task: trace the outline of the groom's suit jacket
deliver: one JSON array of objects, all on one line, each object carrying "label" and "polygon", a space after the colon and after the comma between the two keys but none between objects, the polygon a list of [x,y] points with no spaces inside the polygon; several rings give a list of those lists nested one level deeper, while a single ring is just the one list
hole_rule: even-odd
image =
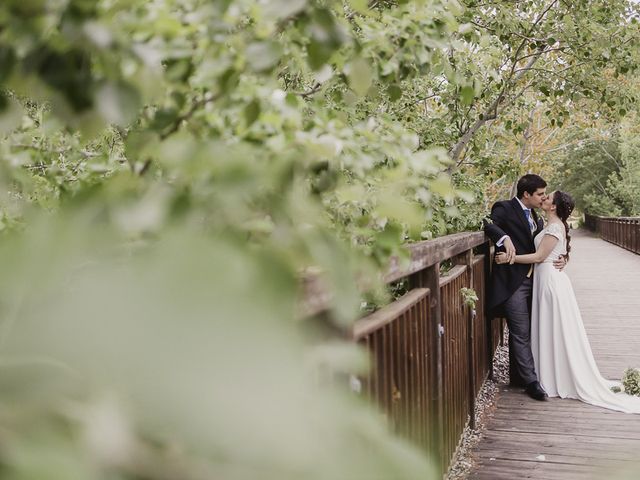
[{"label": "groom's suit jacket", "polygon": [[[535,253],[534,237],[544,228],[543,221],[537,215],[534,210],[530,211],[537,226],[536,230],[532,233],[524,211],[518,200],[514,198],[507,201],[499,201],[494,204],[490,216],[484,221],[484,229],[486,234],[495,244],[505,235],[509,235],[518,255]],[[492,279],[488,297],[488,310],[498,316],[500,306],[516,291],[525,279],[530,270],[530,265],[526,264],[500,265],[493,263]],[[496,252],[504,251],[504,247],[496,247]]]}]

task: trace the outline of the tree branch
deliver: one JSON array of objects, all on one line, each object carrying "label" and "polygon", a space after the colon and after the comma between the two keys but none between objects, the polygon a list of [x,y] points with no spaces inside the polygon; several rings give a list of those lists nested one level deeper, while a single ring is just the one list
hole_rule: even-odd
[{"label": "tree branch", "polygon": [[[498,113],[498,107],[503,103],[507,89],[512,86],[505,82],[505,85],[497,97],[471,127],[470,126],[449,152],[450,156],[456,164],[459,157],[462,152],[471,139],[480,128],[487,122],[496,118]],[[513,76],[512,84],[516,84],[519,79],[524,75],[524,70]],[[531,57],[526,68],[530,68],[540,57]],[[448,167],[448,173],[452,171],[453,167]],[[520,95],[526,90],[527,86],[520,94]],[[508,103],[511,103],[516,97]]]},{"label": "tree branch", "polygon": [[189,110],[177,118],[169,130],[167,130],[160,135],[160,138],[163,140],[167,138],[178,130],[182,124],[184,122],[188,120],[195,114],[197,110],[214,101],[219,97],[217,96],[205,93],[202,98],[194,102],[189,109]]},{"label": "tree branch", "polygon": [[[56,154],[66,154],[72,151],[77,151],[71,147],[55,149],[52,149],[40,146],[28,144],[13,144],[9,147],[20,149],[28,149],[38,151],[43,153]],[[93,158],[98,157],[103,155],[101,154],[87,150],[76,150],[85,158]]]},{"label": "tree branch", "polygon": [[300,96],[305,99],[313,95],[319,91],[321,90],[322,84],[318,82],[316,82],[309,90],[301,92],[295,92],[295,94]]},{"label": "tree branch", "polygon": [[541,52],[536,52],[522,56],[516,60],[515,61],[516,64],[525,59],[533,56],[542,55],[552,51],[563,51],[567,49],[569,47],[556,47],[552,48],[546,49]]},{"label": "tree branch", "polygon": [[531,136],[529,135],[533,122],[536,109],[534,108],[529,113],[527,126],[523,134],[523,140],[520,149],[520,164],[523,165],[525,161],[525,152],[527,148]]}]

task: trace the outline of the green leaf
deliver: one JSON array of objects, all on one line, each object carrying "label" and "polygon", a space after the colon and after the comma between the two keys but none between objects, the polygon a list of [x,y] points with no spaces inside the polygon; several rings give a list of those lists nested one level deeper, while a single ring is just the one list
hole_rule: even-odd
[{"label": "green leaf", "polygon": [[123,82],[108,82],[99,89],[97,95],[97,106],[98,110],[102,116],[107,122],[121,126],[126,126],[136,117],[141,105],[141,98],[139,92],[130,85]]},{"label": "green leaf", "polygon": [[131,131],[127,136],[125,144],[125,153],[130,162],[134,162],[139,160],[146,156],[149,151],[152,150],[158,141],[158,137],[154,132],[144,131]]},{"label": "green leaf", "polygon": [[348,37],[345,36],[342,28],[337,23],[334,15],[328,10],[324,8],[315,9],[311,18],[311,22],[307,25],[305,30],[306,34],[310,40],[307,48],[309,65],[315,70],[319,70],[331,57],[338,50],[348,44]]},{"label": "green leaf", "polygon": [[309,65],[315,70],[318,70],[324,65],[331,55],[331,50],[327,49],[323,43],[312,39],[309,44],[307,48]]},{"label": "green leaf", "polygon": [[4,83],[9,77],[12,72],[16,60],[14,50],[11,48],[6,46],[0,45],[0,84]]},{"label": "green leaf", "polygon": [[157,131],[161,131],[170,126],[176,122],[178,117],[178,112],[175,108],[171,107],[172,108],[163,108],[159,109],[155,112],[152,120],[150,124],[150,127]]},{"label": "green leaf", "polygon": [[369,63],[362,57],[354,59],[348,66],[347,71],[347,76],[349,81],[349,85],[351,88],[358,96],[365,96],[372,83],[372,77],[373,73]]},{"label": "green leaf", "polygon": [[391,84],[387,89],[387,93],[392,101],[396,101],[402,97],[402,91],[398,85],[396,84]]},{"label": "green leaf", "polygon": [[264,15],[269,19],[274,20],[288,18],[293,16],[303,10],[307,5],[307,0],[266,0],[263,7]]},{"label": "green leaf", "polygon": [[466,86],[461,88],[460,94],[461,102],[466,105],[470,105],[473,101],[475,94],[474,88],[471,86]]},{"label": "green leaf", "polygon": [[429,181],[429,186],[432,191],[442,197],[447,198],[451,198],[454,193],[454,189],[451,183],[451,179],[445,175],[441,175],[436,178]]},{"label": "green leaf", "polygon": [[378,216],[396,220],[413,227],[421,225],[424,220],[424,215],[417,205],[408,201],[400,195],[395,194],[391,192],[387,192],[381,196],[379,204],[375,210]]},{"label": "green leaf", "polygon": [[221,93],[227,93],[237,86],[237,82],[241,74],[234,68],[229,68],[220,76],[218,80],[219,86]]},{"label": "green leaf", "polygon": [[165,74],[168,80],[175,82],[185,82],[189,78],[193,71],[194,67],[190,58],[180,58],[176,59],[169,59],[164,62],[165,66]]},{"label": "green leaf", "polygon": [[393,222],[388,222],[385,226],[384,230],[377,235],[377,243],[382,246],[386,248],[392,249],[400,245],[402,241],[402,228],[397,224]]},{"label": "green leaf", "polygon": [[366,0],[348,0],[348,2],[351,8],[355,11],[362,14],[367,14],[369,11],[368,1]]},{"label": "green leaf", "polygon": [[280,45],[272,41],[266,41],[262,42],[256,42],[249,45],[246,50],[247,60],[252,70],[258,72],[263,72],[271,69],[277,65],[280,59],[282,52]]},{"label": "green leaf", "polygon": [[259,101],[254,99],[245,107],[244,112],[244,116],[247,127],[251,125],[256,121],[260,114],[261,110]]},{"label": "green leaf", "polygon": [[22,121],[23,111],[22,105],[13,98],[9,98],[0,90],[0,134],[5,134],[9,133],[18,127]]}]

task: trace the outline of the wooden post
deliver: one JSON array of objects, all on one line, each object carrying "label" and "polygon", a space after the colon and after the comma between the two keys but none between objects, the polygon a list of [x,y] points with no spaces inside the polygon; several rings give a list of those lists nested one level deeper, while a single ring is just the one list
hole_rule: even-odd
[{"label": "wooden post", "polygon": [[492,266],[492,251],[490,242],[486,242],[479,247],[482,254],[485,254],[484,269],[484,292],[485,296],[484,301],[484,317],[479,321],[483,321],[486,333],[487,349],[489,372],[489,378],[495,379],[493,367],[493,357],[498,345],[494,345],[493,338],[493,320],[491,317],[491,313],[488,308]]},{"label": "wooden post", "polygon": [[444,466],[448,464],[449,459],[445,458],[444,411],[443,396],[444,392],[443,373],[443,350],[442,339],[444,332],[444,327],[442,323],[440,280],[440,263],[438,262],[415,274],[410,277],[410,288],[428,288],[430,292],[430,302],[429,306],[431,323],[428,327],[432,329],[433,344],[429,346],[434,353],[435,362],[431,362],[432,373],[430,376],[434,383],[431,387],[430,410],[433,423],[431,443],[433,449],[432,453],[439,463],[440,472],[444,474]]},{"label": "wooden post", "polygon": [[[475,390],[476,379],[475,328],[475,309],[465,306],[469,336],[468,334],[468,369],[469,387],[468,396],[469,408],[470,428],[476,429],[475,414],[476,393]],[[469,281],[467,287],[474,289],[473,260],[473,253],[471,249],[465,252],[454,259],[454,263],[460,265],[465,265],[467,269]]]}]

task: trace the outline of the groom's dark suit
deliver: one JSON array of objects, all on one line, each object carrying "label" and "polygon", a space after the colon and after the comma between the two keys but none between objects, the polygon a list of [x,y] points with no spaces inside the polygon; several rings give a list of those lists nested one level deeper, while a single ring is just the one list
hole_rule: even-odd
[{"label": "groom's dark suit", "polygon": [[[527,264],[499,265],[494,263],[488,301],[488,309],[496,315],[501,314],[506,317],[509,328],[511,357],[515,362],[520,379],[527,384],[537,380],[533,358],[531,351],[530,332],[532,278],[528,275],[532,266]],[[525,213],[519,201],[515,197],[511,200],[495,202],[489,218],[485,223],[485,232],[495,244],[506,235],[510,238],[516,250],[516,254],[521,255],[535,252],[534,238],[544,227],[543,223],[532,209],[531,213],[537,228],[532,232]],[[504,251],[503,247],[497,247],[495,251]]]}]

